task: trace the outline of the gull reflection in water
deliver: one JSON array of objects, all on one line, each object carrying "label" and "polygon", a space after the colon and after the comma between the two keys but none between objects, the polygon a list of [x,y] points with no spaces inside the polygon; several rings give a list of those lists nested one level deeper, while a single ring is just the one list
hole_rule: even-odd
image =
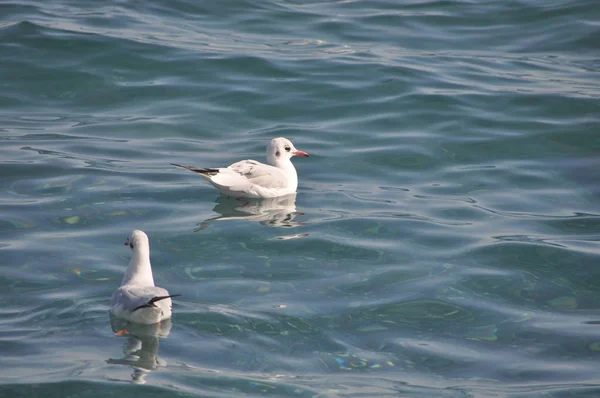
[{"label": "gull reflection in water", "polygon": [[158,357],[159,345],[159,338],[165,338],[169,335],[171,328],[171,319],[167,319],[155,324],[145,325],[132,323],[114,316],[110,313],[110,318],[112,330],[118,335],[126,337],[126,341],[123,346],[123,357],[119,359],[108,359],[106,363],[124,365],[133,367],[132,380],[133,383],[142,384],[146,383],[145,378],[150,372],[166,365],[166,361]]},{"label": "gull reflection in water", "polygon": [[293,222],[294,218],[298,215],[302,215],[304,213],[297,212],[295,203],[296,199],[296,193],[279,197],[258,199],[238,198],[220,196],[217,200],[217,204],[212,211],[221,215],[205,220],[199,224],[195,231],[203,230],[209,227],[211,223],[220,220],[242,220],[255,221],[270,227],[276,227],[291,228],[306,225],[301,222]]}]

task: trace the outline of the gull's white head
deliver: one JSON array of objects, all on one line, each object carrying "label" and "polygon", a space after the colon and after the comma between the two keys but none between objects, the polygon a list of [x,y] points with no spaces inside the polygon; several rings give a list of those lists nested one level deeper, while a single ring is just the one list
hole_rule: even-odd
[{"label": "gull's white head", "polygon": [[133,230],[130,237],[126,240],[125,245],[129,246],[133,251],[139,251],[143,248],[149,248],[149,240],[147,235],[143,231],[139,230]]},{"label": "gull's white head", "polygon": [[272,140],[267,147],[267,151],[266,155],[268,163],[272,165],[282,164],[282,163],[286,162],[294,156],[309,157],[309,154],[305,152],[296,149],[292,143],[292,142],[285,138],[280,137]]},{"label": "gull's white head", "polygon": [[133,284],[137,284],[150,286],[154,286],[154,282],[151,269],[149,241],[148,237],[142,230],[134,230],[124,244],[131,248],[131,259],[128,268],[120,285]]}]

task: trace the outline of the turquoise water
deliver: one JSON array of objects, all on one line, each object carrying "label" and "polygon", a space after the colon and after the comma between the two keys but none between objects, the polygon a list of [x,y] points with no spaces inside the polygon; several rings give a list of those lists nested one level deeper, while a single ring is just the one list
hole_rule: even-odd
[{"label": "turquoise water", "polygon": [[[0,384],[0,395],[31,397],[191,396],[196,397],[555,397],[600,395],[600,52],[600,8],[596,1],[250,1],[58,1],[0,2]],[[170,163],[215,167],[248,158],[263,160],[267,141],[284,135],[312,157],[294,159],[300,182],[297,196],[277,201],[239,201],[223,198],[203,179]],[[173,319],[157,328],[129,328],[130,335],[116,336],[108,314],[109,297],[119,284],[130,257],[123,241],[136,227],[149,233],[156,282],[175,294]]]}]

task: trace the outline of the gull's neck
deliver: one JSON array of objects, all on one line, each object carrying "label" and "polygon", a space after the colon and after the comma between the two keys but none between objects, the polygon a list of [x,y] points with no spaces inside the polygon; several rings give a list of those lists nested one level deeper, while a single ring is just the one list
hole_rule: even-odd
[{"label": "gull's neck", "polygon": [[152,272],[150,260],[150,251],[148,246],[141,245],[136,247],[132,252],[132,256],[128,267],[124,277],[120,285],[126,285],[131,284],[145,286],[154,286],[154,282]]},{"label": "gull's neck", "polygon": [[290,157],[282,156],[278,157],[274,154],[276,153],[271,153],[269,152],[266,157],[267,163],[272,166],[276,167],[283,170],[290,168],[295,171],[295,169],[292,162]]},{"label": "gull's neck", "polygon": [[297,189],[298,181],[297,172],[290,158],[282,160],[278,159],[273,165],[283,171],[287,179],[288,188],[294,191]]},{"label": "gull's neck", "polygon": [[279,169],[283,172],[286,177],[287,183],[287,189],[291,191],[295,192],[297,188],[298,182],[297,172],[292,162],[291,163],[291,158],[282,156],[278,158],[275,153],[269,152],[267,154],[267,163],[270,165]]}]

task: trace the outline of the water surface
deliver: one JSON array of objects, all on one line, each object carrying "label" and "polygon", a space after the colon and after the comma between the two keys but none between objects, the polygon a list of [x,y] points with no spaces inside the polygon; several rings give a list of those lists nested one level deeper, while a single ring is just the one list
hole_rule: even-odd
[{"label": "water surface", "polygon": [[[409,1],[230,1],[78,2],[63,0],[0,3],[0,304],[0,392],[9,396],[45,397],[170,396],[219,397],[258,396],[303,397],[554,397],[599,395],[600,303],[600,134],[600,60],[597,49],[600,9],[594,1]],[[198,175],[170,166],[172,162],[214,167],[249,158],[263,161],[266,142],[281,135],[312,156],[294,160],[300,180],[297,196],[273,201],[238,201],[224,198]],[[107,312],[109,299],[121,279],[130,257],[122,242],[137,227],[150,235],[155,281],[175,294],[173,321],[159,330],[130,328],[130,335],[116,336]]]}]

